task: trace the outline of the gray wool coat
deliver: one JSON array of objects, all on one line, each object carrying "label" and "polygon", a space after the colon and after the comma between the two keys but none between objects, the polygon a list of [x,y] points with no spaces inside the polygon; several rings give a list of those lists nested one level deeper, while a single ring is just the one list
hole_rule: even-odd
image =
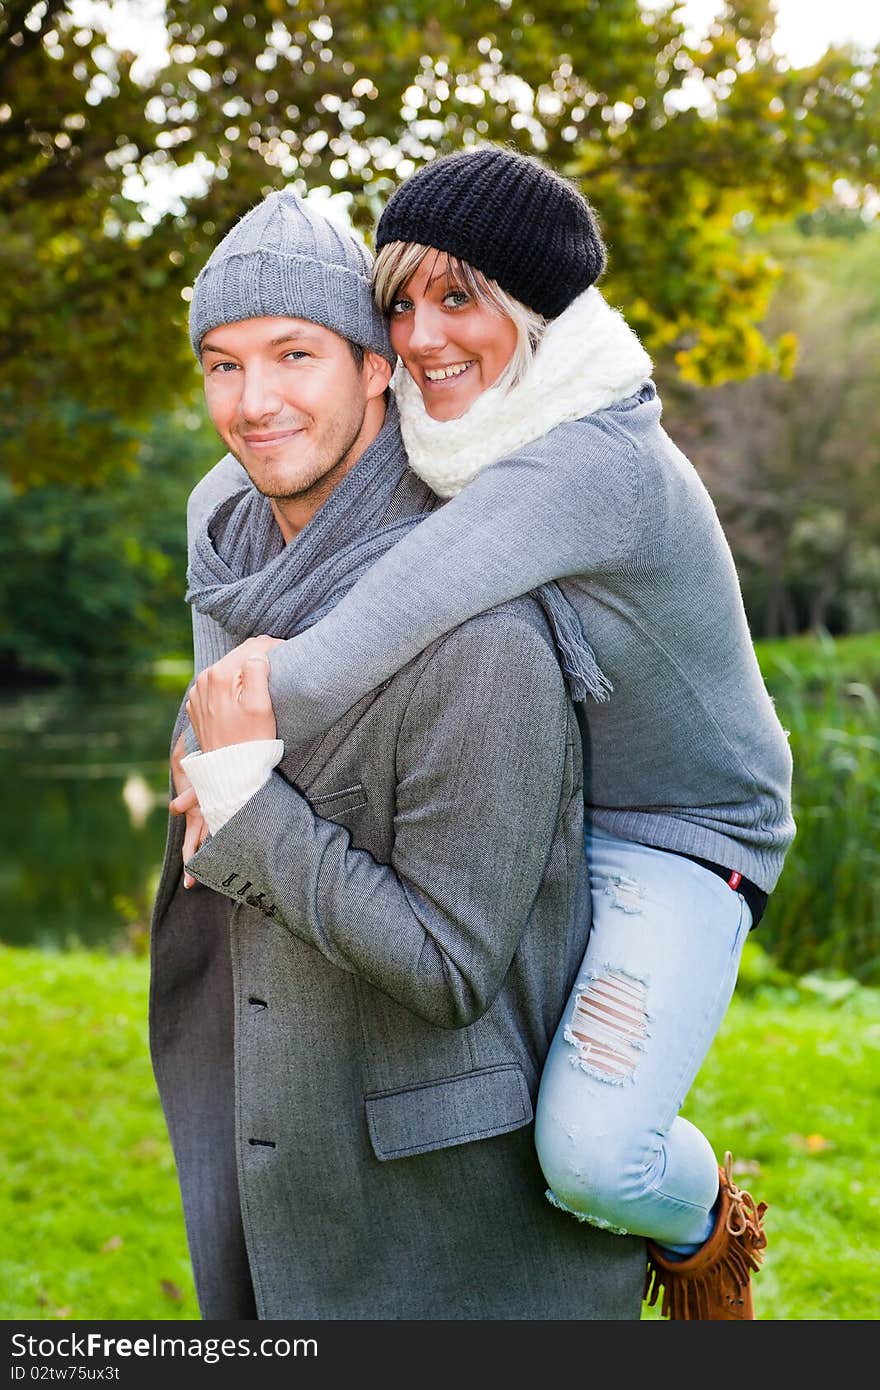
[{"label": "gray wool coat", "polygon": [[207,1319],[638,1319],[645,1266],[644,1241],[596,1230],[551,1207],[533,1147],[532,1109],[541,1067],[583,953],[589,924],[589,896],[583,859],[581,741],[545,620],[532,600],[519,600],[461,625],[356,705],[319,742],[288,752],[269,782],[188,862],[198,886],[181,888],[182,823],[172,818],[153,922],[150,1021],[154,1068],[175,1154],[201,1313]]}]

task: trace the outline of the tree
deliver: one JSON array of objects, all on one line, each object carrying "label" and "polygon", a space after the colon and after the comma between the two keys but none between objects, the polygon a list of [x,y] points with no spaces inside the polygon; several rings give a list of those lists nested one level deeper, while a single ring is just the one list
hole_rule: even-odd
[{"label": "tree", "polygon": [[155,418],[137,456],[137,466],[121,472],[111,481],[34,484],[18,497],[7,479],[0,480],[0,684],[13,684],[39,676],[51,678],[141,680],[160,657],[189,657],[192,649],[191,613],[184,599],[186,584],[186,496],[219,452],[214,430],[188,411]]},{"label": "tree", "polygon": [[[4,373],[0,405],[7,469],[15,481],[98,477],[132,458],[143,422],[195,388],[184,329],[186,288],[217,238],[268,188],[293,180],[303,191],[322,184],[351,194],[353,221],[367,233],[395,181],[435,154],[481,140],[509,141],[577,180],[598,211],[611,251],[607,291],[626,311],[652,351],[673,358],[682,377],[703,384],[784,366],[792,347],[784,334],[772,341],[759,329],[774,281],[773,265],[742,236],[749,218],[816,206],[842,177],[858,190],[878,178],[878,100],[873,57],[833,50],[810,69],[790,71],[773,55],[771,0],[738,0],[725,6],[704,41],[692,38],[673,5],[646,11],[631,0],[323,0],[276,0],[225,7],[210,0],[168,0],[168,61],[146,76],[132,54],[112,51],[98,15],[85,26],[81,6],[56,0],[0,0],[0,272],[7,292],[0,319]],[[185,165],[203,168],[209,189],[156,219],[135,197],[136,180]]]},{"label": "tree", "polygon": [[[880,406],[876,385],[880,372],[880,229],[861,228],[853,237],[809,237],[797,232],[777,233],[769,243],[786,272],[772,312],[771,330],[782,321],[796,328],[799,344],[798,360],[791,381],[765,375],[678,400],[673,407],[676,438],[684,436],[678,419],[688,417],[693,455],[711,491],[735,553],[754,630],[770,637],[826,628],[836,632],[877,626],[880,621]],[[861,226],[850,216],[850,229]]]}]

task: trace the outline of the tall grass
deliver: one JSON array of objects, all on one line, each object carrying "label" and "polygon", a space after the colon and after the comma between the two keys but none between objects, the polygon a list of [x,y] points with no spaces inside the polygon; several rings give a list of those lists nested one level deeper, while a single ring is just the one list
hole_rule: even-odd
[{"label": "tall grass", "polygon": [[846,973],[874,985],[880,983],[880,668],[880,633],[834,640],[827,635],[756,644],[759,662],[784,727],[789,731],[794,764],[793,803],[798,832],[760,931],[761,943],[785,969],[797,973],[818,970]]}]

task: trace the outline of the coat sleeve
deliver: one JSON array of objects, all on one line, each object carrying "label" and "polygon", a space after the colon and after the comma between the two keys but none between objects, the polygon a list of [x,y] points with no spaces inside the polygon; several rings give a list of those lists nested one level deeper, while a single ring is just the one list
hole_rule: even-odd
[{"label": "coat sleeve", "polygon": [[342,969],[355,973],[428,1022],[448,1028],[467,1027],[489,1008],[502,984],[541,885],[560,810],[568,724],[564,684],[551,645],[528,621],[489,615],[457,630],[431,654],[410,698],[396,746],[386,753],[396,759],[396,800],[392,862],[380,864],[366,851],[353,848],[347,828],[316,815],[307,801],[278,772],[189,861],[188,868],[202,884],[254,904]]},{"label": "coat sleeve", "polygon": [[632,547],[639,509],[640,483],[632,448],[599,422],[599,417],[560,425],[516,455],[490,465],[456,496],[431,514],[377,560],[325,618],[270,652],[270,690],[280,738],[295,743],[321,735],[364,694],[374,689],[445,633],[474,616],[555,579],[599,573],[619,564]]}]

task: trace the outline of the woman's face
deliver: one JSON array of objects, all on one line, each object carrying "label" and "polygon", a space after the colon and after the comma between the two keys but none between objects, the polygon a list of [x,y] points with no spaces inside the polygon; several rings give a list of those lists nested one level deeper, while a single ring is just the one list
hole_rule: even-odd
[{"label": "woman's face", "polygon": [[411,279],[399,293],[391,309],[390,330],[392,345],[420,390],[428,415],[437,420],[451,420],[464,414],[480,394],[496,382],[516,348],[517,332],[511,319],[476,301],[458,281],[446,253],[427,254]]}]

